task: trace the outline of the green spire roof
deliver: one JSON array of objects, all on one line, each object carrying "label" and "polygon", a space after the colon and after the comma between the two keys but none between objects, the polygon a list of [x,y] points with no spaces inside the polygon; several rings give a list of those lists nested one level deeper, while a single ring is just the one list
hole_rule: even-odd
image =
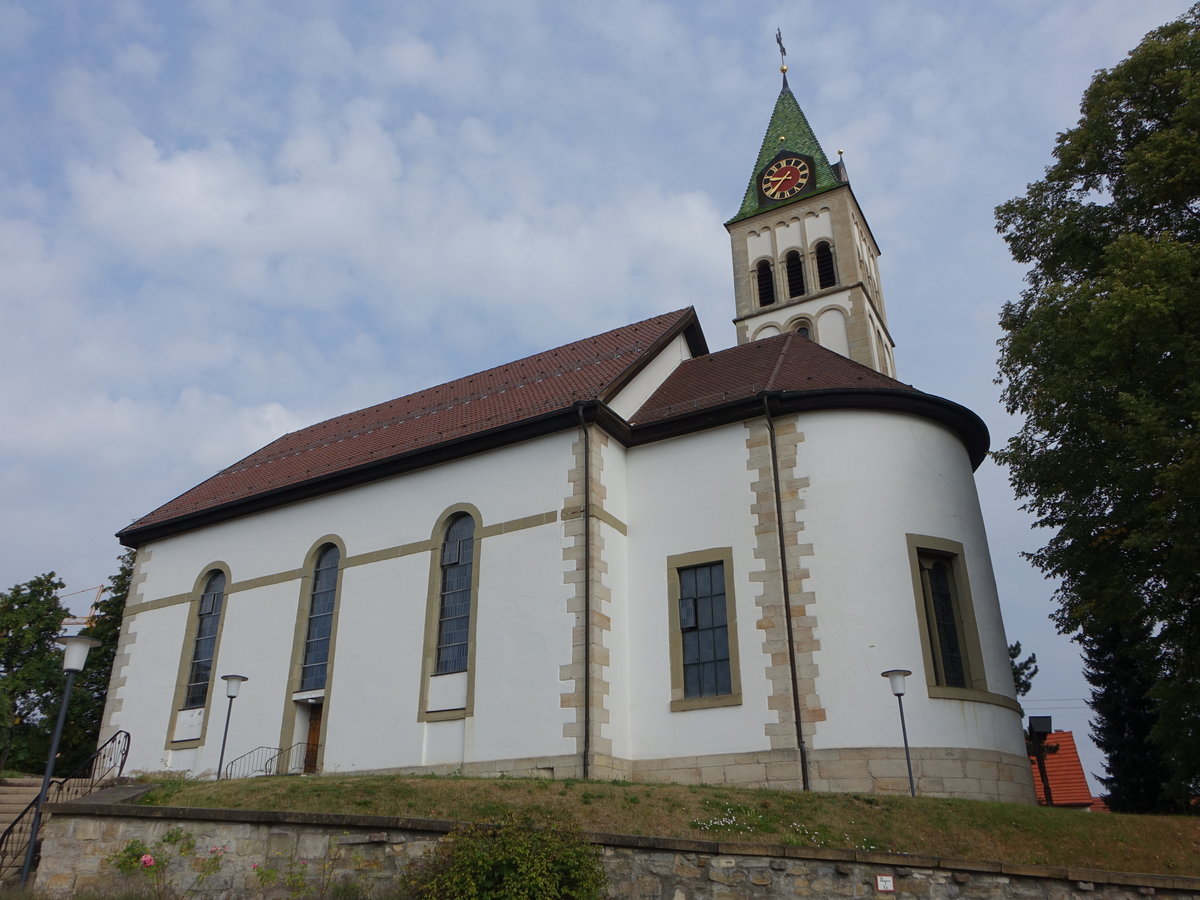
[{"label": "green spire roof", "polygon": [[[738,212],[726,225],[790,202],[795,202],[842,184],[817,140],[804,114],[789,87],[785,74],[782,89],[777,100],[741,206]],[[789,151],[811,157],[815,160],[815,182],[813,190],[783,203],[765,201],[758,190],[758,173],[782,151]]]}]

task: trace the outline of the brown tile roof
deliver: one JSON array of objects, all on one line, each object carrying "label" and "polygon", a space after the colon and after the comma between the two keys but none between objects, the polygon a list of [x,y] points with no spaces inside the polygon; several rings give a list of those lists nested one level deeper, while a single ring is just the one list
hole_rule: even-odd
[{"label": "brown tile roof", "polygon": [[139,531],[337,474],[566,409],[580,401],[605,399],[622,385],[651,354],[646,352],[690,329],[694,352],[706,352],[693,308],[668,313],[313,425],[285,435],[124,528],[118,536],[127,542],[139,540]]},{"label": "brown tile roof", "polygon": [[[1078,753],[1072,731],[1055,731],[1046,736],[1045,766],[1054,806],[1093,807],[1094,801]],[[1039,805],[1045,805],[1045,796],[1036,759],[1031,756],[1030,760],[1033,771],[1033,779]]]},{"label": "brown tile roof", "polygon": [[869,389],[899,390],[919,394],[914,388],[857,363],[796,334],[790,333],[748,343],[685,361],[678,367],[631,418],[631,425],[643,425],[721,404],[753,397],[763,391],[805,391]]}]

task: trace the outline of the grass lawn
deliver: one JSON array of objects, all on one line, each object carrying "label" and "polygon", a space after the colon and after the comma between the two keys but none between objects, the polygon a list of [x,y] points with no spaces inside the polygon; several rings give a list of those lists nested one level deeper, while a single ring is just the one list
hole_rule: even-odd
[{"label": "grass lawn", "polygon": [[1141,816],[1093,813],[980,801],[796,792],[708,786],[511,778],[484,779],[366,775],[324,775],[304,777],[272,777],[216,782],[150,779],[161,783],[141,801],[152,805],[356,814],[492,822],[512,814],[572,822],[585,831],[810,847],[841,848],[1049,866],[1068,866],[1155,874],[1200,875],[1200,816]]}]

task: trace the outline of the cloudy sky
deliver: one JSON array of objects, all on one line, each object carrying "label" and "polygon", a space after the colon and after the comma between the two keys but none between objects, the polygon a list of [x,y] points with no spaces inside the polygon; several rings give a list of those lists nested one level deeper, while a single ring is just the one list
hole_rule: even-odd
[{"label": "cloudy sky", "polygon": [[[842,148],[855,192],[884,251],[881,266],[900,378],[973,407],[989,423],[995,444],[1012,432],[993,383],[998,308],[1021,290],[1021,272],[994,231],[992,209],[1039,177],[1094,70],[1114,64],[1150,29],[1185,11],[1184,0],[902,0],[670,2],[202,0],[0,0],[0,587],[55,569],[73,592],[102,583],[116,568],[115,531],[285,431],[667,310],[694,304],[714,350],[732,345],[732,278],[725,222],[738,208],[780,84],[774,29],[783,28],[792,87],[829,156]],[[1083,735],[1088,719],[1076,650],[1047,622],[1051,589],[1018,555],[1039,545],[999,470],[986,463],[979,477],[1010,639],[1037,653],[1042,670],[1027,708]]]}]

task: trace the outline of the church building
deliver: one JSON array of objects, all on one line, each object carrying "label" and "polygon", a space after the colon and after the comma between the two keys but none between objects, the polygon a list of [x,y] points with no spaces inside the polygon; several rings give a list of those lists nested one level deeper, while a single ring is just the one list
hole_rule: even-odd
[{"label": "church building", "polygon": [[[786,75],[741,206],[730,222],[737,346],[711,353],[693,309],[672,311],[287,434],[127,526],[117,537],[138,552],[102,733],[131,732],[130,768],[215,777],[224,751],[226,774],[391,771],[717,783],[829,791],[908,792],[909,784],[900,716],[884,670],[909,669],[903,700],[916,790],[920,794],[1033,802],[1033,788],[997,593],[973,473],[988,452],[988,430],[971,410],[898,381],[877,263],[879,251],[841,163],[830,164],[787,84]],[[225,675],[245,676],[230,721]]]}]

